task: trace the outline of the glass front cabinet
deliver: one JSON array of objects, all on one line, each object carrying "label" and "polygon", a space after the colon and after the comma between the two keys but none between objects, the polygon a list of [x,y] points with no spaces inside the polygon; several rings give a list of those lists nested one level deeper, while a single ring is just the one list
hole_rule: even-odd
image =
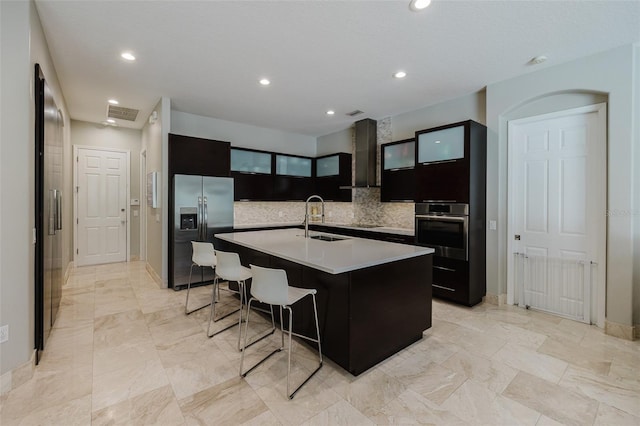
[{"label": "glass front cabinet", "polygon": [[413,202],[415,198],[415,139],[407,139],[382,145],[381,150],[382,159],[381,164],[382,171],[380,196],[382,202]]}]

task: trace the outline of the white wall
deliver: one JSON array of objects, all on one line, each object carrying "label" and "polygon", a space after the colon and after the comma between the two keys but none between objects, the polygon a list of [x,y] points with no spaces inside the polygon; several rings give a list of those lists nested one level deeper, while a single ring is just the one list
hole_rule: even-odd
[{"label": "white wall", "polygon": [[[552,67],[487,86],[487,107],[488,146],[487,211],[488,219],[498,219],[498,230],[487,234],[487,285],[489,294],[505,294],[506,290],[507,201],[506,197],[507,157],[507,123],[512,113],[526,104],[537,101],[545,97],[566,93],[594,92],[608,95],[608,209],[632,212],[634,188],[633,181],[633,156],[634,136],[633,123],[638,121],[638,111],[633,109],[634,77],[632,46],[624,46],[606,52]],[[625,325],[633,325],[633,264],[640,261],[639,253],[634,251],[632,215],[608,216],[607,259],[607,321]]]},{"label": "white wall", "polygon": [[397,115],[391,118],[392,126],[392,140],[396,141],[415,137],[415,132],[421,130],[466,120],[472,120],[485,124],[486,111],[485,110],[485,90],[467,95],[438,104],[425,107],[418,110]]},{"label": "white wall", "polygon": [[352,154],[353,144],[353,127],[349,127],[349,128],[323,136],[317,137],[317,146],[316,150],[317,156],[320,156],[343,152]]},{"label": "white wall", "polygon": [[[86,146],[97,148],[110,148],[130,151],[130,198],[140,198],[140,186],[139,171],[140,163],[139,159],[142,134],[141,130],[109,126],[81,121],[71,120],[71,145]],[[140,239],[140,216],[134,216],[134,212],[140,212],[140,206],[130,206],[129,218],[130,226],[130,251],[129,256],[139,256]]]},{"label": "white wall", "polygon": [[633,84],[633,93],[635,94],[632,124],[634,128],[635,143],[633,144],[634,156],[634,162],[633,173],[634,177],[633,190],[634,207],[633,211],[634,225],[633,239],[634,243],[634,259],[633,263],[634,267],[633,277],[634,287],[633,293],[634,307],[634,323],[636,326],[636,336],[640,339],[640,170],[637,165],[640,165],[640,43],[634,47],[634,66],[632,74],[635,78]]},{"label": "white wall", "polygon": [[[63,168],[65,172],[64,181],[69,182],[66,169],[70,168],[68,155],[69,143],[69,117],[34,4],[26,1],[16,2],[1,1],[0,6],[0,48],[2,55],[0,66],[0,91],[2,95],[0,102],[0,192],[3,206],[0,227],[0,325],[9,325],[9,340],[0,346],[0,375],[29,361],[34,345],[34,247],[30,241],[34,226],[35,170],[34,156],[35,150],[34,127],[35,107],[33,95],[34,79],[34,64],[39,62],[56,103],[64,116],[63,143]],[[63,265],[69,262],[70,231],[63,230]],[[69,223],[70,207],[69,197],[65,197],[65,224]]]},{"label": "white wall", "polygon": [[183,135],[230,142],[232,146],[264,150],[306,156],[316,156],[316,137],[286,132],[274,129],[260,127],[176,111],[171,111],[171,133]]},{"label": "white wall", "polygon": [[[166,254],[162,255],[166,249],[163,247],[166,243],[165,238],[167,233],[166,226],[163,226],[163,217],[167,216],[163,213],[167,198],[163,190],[160,197],[160,205],[157,209],[147,206],[146,225],[146,262],[153,270],[158,277],[162,278],[165,285],[167,284],[166,278],[163,274],[163,270],[166,262]],[[154,108],[158,116],[158,120],[154,123],[147,122],[142,130],[142,136],[141,151],[146,151],[146,170],[147,174],[153,172],[160,172],[160,178],[161,182],[166,181],[166,172],[163,172],[163,164],[166,157],[163,146],[164,133],[163,124],[167,121],[163,111],[167,106],[170,101],[163,97]],[[141,200],[141,203],[146,202],[146,200]]]}]

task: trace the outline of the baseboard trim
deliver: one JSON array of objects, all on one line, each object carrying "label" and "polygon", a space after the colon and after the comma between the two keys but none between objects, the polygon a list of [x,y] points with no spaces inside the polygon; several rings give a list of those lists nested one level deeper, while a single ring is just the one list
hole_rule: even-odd
[{"label": "baseboard trim", "polygon": [[0,378],[0,395],[3,395],[20,386],[28,381],[32,378],[35,371],[35,367],[36,351],[34,350],[29,360],[25,363],[3,374]]},{"label": "baseboard trim", "polygon": [[165,288],[166,287],[163,282],[161,278],[151,266],[148,262],[145,264],[145,268],[152,278],[161,288]]},{"label": "baseboard trim", "polygon": [[63,282],[63,285],[67,283],[71,272],[74,268],[74,261],[70,261],[67,265],[66,269],[65,270]]},{"label": "baseboard trim", "polygon": [[490,294],[486,294],[483,299],[484,302],[492,305],[501,306],[506,305],[507,297],[506,299],[506,294],[496,294],[498,295]]},{"label": "baseboard trim", "polygon": [[620,338],[626,340],[632,341],[636,338],[638,338],[638,327],[633,326],[629,325],[621,324],[605,320],[605,334]]},{"label": "baseboard trim", "polygon": [[130,262],[139,261],[140,259],[138,255],[134,255],[130,257]]}]

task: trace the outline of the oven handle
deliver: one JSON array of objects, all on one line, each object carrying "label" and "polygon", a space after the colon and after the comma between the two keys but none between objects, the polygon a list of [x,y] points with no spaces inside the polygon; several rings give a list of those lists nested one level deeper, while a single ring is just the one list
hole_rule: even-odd
[{"label": "oven handle", "polygon": [[441,221],[461,222],[465,222],[468,218],[466,216],[462,217],[442,216],[436,215],[415,215],[416,218],[424,219],[434,221],[434,220]]}]

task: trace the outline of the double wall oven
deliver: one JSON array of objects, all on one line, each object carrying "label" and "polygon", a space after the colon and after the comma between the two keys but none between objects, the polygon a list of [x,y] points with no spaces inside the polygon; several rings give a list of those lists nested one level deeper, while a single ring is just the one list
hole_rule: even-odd
[{"label": "double wall oven", "polygon": [[436,256],[467,261],[469,257],[469,204],[458,203],[430,202],[432,203],[421,203],[415,205],[415,226],[416,244],[433,248]]}]

